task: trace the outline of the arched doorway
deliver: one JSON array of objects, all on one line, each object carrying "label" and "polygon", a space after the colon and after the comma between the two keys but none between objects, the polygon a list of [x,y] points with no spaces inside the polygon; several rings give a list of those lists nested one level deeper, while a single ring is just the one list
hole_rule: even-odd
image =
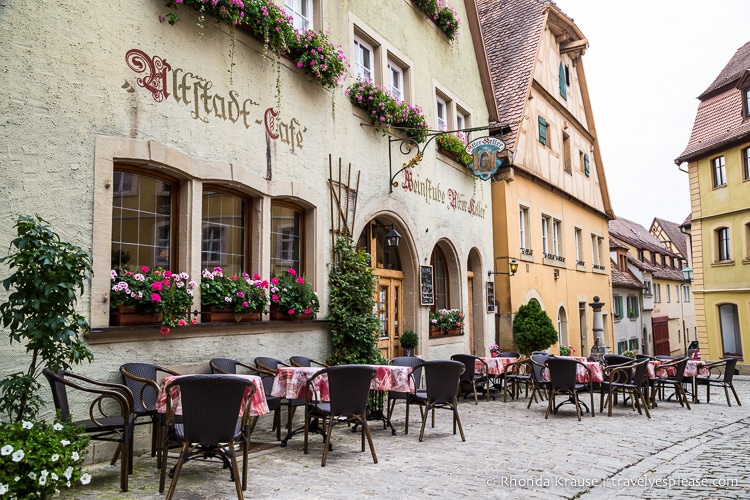
[{"label": "arched doorway", "polygon": [[397,247],[389,247],[386,243],[385,235],[392,228],[392,224],[384,220],[374,219],[367,223],[358,240],[357,247],[368,252],[371,258],[371,266],[376,280],[375,303],[375,312],[379,320],[379,334],[378,347],[387,359],[397,356],[405,355],[400,345],[399,340],[403,330],[403,287],[404,273],[402,269],[400,255]]}]

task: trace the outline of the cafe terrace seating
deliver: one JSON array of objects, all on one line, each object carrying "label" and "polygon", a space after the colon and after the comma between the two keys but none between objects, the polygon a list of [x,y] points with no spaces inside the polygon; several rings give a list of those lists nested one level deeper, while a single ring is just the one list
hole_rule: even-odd
[{"label": "cafe terrace seating", "polygon": [[[546,420],[551,412],[557,414],[559,407],[569,402],[574,404],[579,422],[581,419],[581,404],[577,395],[582,392],[588,392],[590,396],[590,412],[593,418],[595,415],[595,410],[593,396],[593,378],[590,370],[588,366],[574,359],[562,357],[549,357],[545,364],[548,370],[549,379],[548,396],[548,404],[545,418]],[[577,371],[580,364],[588,373],[587,382],[583,383],[577,382]],[[555,397],[560,394],[566,395],[569,399],[555,406]]]},{"label": "cafe terrace seating", "polygon": [[503,388],[503,401],[506,402],[509,392],[512,398],[520,397],[521,383],[525,386],[526,396],[528,396],[528,388],[532,378],[532,369],[530,359],[526,359],[508,364],[505,368]]},{"label": "cafe terrace seating", "polygon": [[[453,432],[455,436],[457,425],[462,439],[465,443],[465,438],[458,411],[458,403],[457,396],[462,374],[466,368],[466,364],[452,360],[435,360],[425,362],[417,366],[424,369],[426,389],[425,394],[416,393],[410,401],[423,406],[425,410],[421,410],[422,422],[419,441],[423,441],[424,433],[428,414],[432,412],[432,427],[435,427],[435,409],[445,409],[452,412],[453,420]],[[472,361],[472,370],[474,365]]]},{"label": "cafe terrace seating", "polygon": [[[151,423],[152,427],[151,434],[152,438],[151,453],[152,457],[156,455],[157,449],[161,442],[161,434],[162,424],[156,409],[156,400],[160,389],[157,380],[159,372],[166,375],[178,375],[178,372],[152,364],[142,363],[127,363],[120,366],[120,371],[123,382],[132,392],[134,399],[134,405],[133,410],[136,416],[134,425],[139,425]],[[149,417],[148,421],[139,422],[138,417]]]},{"label": "cafe terrace seating", "polygon": [[[260,368],[253,367],[235,360],[227,358],[215,358],[210,360],[209,364],[212,373],[225,374],[236,374],[238,365],[247,370],[252,374],[260,376],[264,390],[266,400],[269,410],[274,412],[272,430],[276,430],[277,440],[281,440],[281,435],[280,420],[282,400],[280,397],[272,396],[271,391],[274,380],[274,373]],[[257,422],[256,416],[251,423],[250,431],[251,435]]]},{"label": "cafe terrace seating", "polygon": [[[305,404],[304,398],[287,399],[283,398],[281,402],[282,405],[287,407],[287,434],[291,435],[293,431],[293,420],[296,408]],[[257,357],[253,359],[257,368],[265,370],[271,373],[275,376],[278,366],[289,367],[290,365],[275,358],[267,357]]]},{"label": "cafe terrace seating", "polygon": [[[249,440],[250,414],[249,405],[256,387],[250,380],[228,375],[216,374],[185,375],[170,381],[166,387],[167,402],[165,437],[163,442],[159,492],[163,494],[165,481],[168,446],[170,442],[181,442],[181,449],[166,498],[170,500],[174,494],[181,470],[185,462],[193,458],[220,458],[228,466],[236,487],[238,500],[243,498],[242,490],[246,489]],[[179,388],[183,418],[177,423],[171,395],[173,386]],[[243,456],[243,477],[240,483],[235,447],[238,445]],[[247,408],[242,411],[243,401],[248,390],[250,394],[247,398]],[[238,426],[238,417],[242,412],[242,417]]]},{"label": "cafe terrace seating", "polygon": [[723,387],[724,389],[728,406],[731,406],[731,402],[729,391],[730,388],[738,405],[742,406],[733,384],[733,378],[738,358],[734,357],[728,357],[719,361],[713,362],[707,362],[705,366],[709,371],[709,376],[699,376],[695,379],[697,385],[706,385],[707,395],[707,403],[710,403],[710,389],[712,386],[717,387]]},{"label": "cafe terrace seating", "polygon": [[652,396],[652,407],[655,402],[655,395],[659,393],[660,399],[664,399],[664,392],[665,386],[669,386],[673,388],[674,392],[673,394],[681,405],[689,410],[691,410],[686,391],[683,386],[683,379],[688,360],[687,356],[667,362],[662,362],[656,369],[656,375],[653,381],[654,386]]},{"label": "cafe terrace seating", "polygon": [[[421,358],[413,356],[393,357],[388,363],[395,366],[405,366],[412,367],[412,377],[414,384],[417,393],[425,394],[425,390],[421,388],[422,376],[422,368],[417,366],[425,361]],[[409,410],[410,400],[414,393],[408,392],[392,391],[388,391],[388,410],[386,419],[390,421],[397,401],[402,400],[406,402],[406,413],[405,434],[408,434]]]},{"label": "cafe terrace seating", "polygon": [[[477,392],[481,391],[485,393],[485,397],[489,401],[491,395],[490,391],[491,387],[490,382],[490,377],[486,362],[480,358],[476,356],[468,354],[453,354],[450,359],[465,364],[465,369],[461,375],[461,381],[459,389],[465,400],[468,395],[473,393],[476,405],[478,402]],[[477,361],[484,366],[481,372],[475,370]]]},{"label": "cafe terrace seating", "polygon": [[[90,439],[119,443],[111,462],[113,466],[119,457],[121,458],[120,487],[123,492],[128,492],[128,475],[132,473],[134,420],[135,419],[133,394],[125,385],[96,381],[86,377],[62,370],[56,373],[48,369],[44,369],[43,373],[50,385],[55,407],[64,421],[71,417],[73,425],[83,425]],[[74,397],[79,398],[88,394],[93,400],[89,406],[89,419],[77,419],[69,412],[68,389],[79,393]],[[105,408],[114,407],[111,413],[107,413]]]},{"label": "cafe terrace seating", "polygon": [[649,360],[645,359],[639,362],[630,359],[631,363],[609,365],[604,368],[604,379],[600,386],[600,413],[605,405],[605,393],[609,417],[612,413],[612,409],[618,393],[630,396],[632,409],[642,415],[641,405],[642,403],[647,417],[650,418],[649,407],[647,393],[648,388],[644,384],[645,377]]},{"label": "cafe terrace seating", "polygon": [[305,367],[318,366],[326,368],[330,365],[314,360],[314,359],[302,356],[290,356],[290,362],[291,366]]},{"label": "cafe terrace seating", "polygon": [[[352,423],[361,426],[361,448],[365,452],[365,436],[369,445],[374,463],[378,462],[366,416],[366,408],[371,384],[377,372],[374,367],[363,365],[340,365],[322,369],[314,374],[307,382],[306,386],[304,442],[303,449],[306,455],[308,451],[308,436],[313,420],[321,420],[327,423],[322,461],[320,466],[325,466],[327,459],[333,427],[340,422]],[[318,393],[316,379],[325,374],[328,380],[328,401],[324,401],[324,395]]]},{"label": "cafe terrace seating", "polygon": [[527,407],[527,409],[531,407],[532,401],[538,401],[537,396],[543,401],[550,388],[549,378],[544,376],[544,371],[547,369],[545,365],[548,359],[549,359],[555,356],[553,354],[545,353],[537,353],[531,355],[529,359],[531,371],[531,376],[532,396],[529,400]]}]

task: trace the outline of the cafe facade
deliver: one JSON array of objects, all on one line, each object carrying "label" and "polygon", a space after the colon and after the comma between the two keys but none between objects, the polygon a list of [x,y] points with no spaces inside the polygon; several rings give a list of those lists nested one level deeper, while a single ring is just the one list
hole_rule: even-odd
[{"label": "cafe facade", "polygon": [[[483,89],[484,56],[475,52],[476,15],[471,2],[456,2],[451,11],[461,24],[445,31],[413,2],[335,2],[324,0],[286,3],[295,26],[314,30],[313,48],[323,37],[344,60],[344,72],[336,83],[314,75],[303,55],[275,54],[272,36],[223,22],[186,2],[171,10],[160,0],[103,4],[72,0],[6,7],[3,48],[4,83],[2,152],[7,174],[0,181],[6,215],[0,223],[0,246],[8,249],[17,216],[39,214],[62,238],[93,254],[93,278],[78,304],[92,327],[85,339],[96,361],[74,368],[95,379],[118,381],[120,364],[139,360],[184,371],[206,371],[212,357],[228,357],[250,362],[257,356],[326,358],[332,348],[325,318],[329,301],[328,276],[336,237],[346,234],[370,253],[377,282],[376,310],[381,326],[379,347],[387,358],[404,354],[398,339],[405,330],[415,330],[420,341],[415,354],[430,360],[461,352],[484,354],[495,339],[494,298],[488,299],[487,272],[493,264],[491,185],[445,151],[438,150],[436,137],[446,130],[466,142],[486,135],[493,120]],[[123,326],[112,304],[112,270],[143,266],[183,273],[198,285],[204,272],[221,266],[226,274],[247,273],[264,281],[292,269],[314,286],[321,307],[315,319],[273,319],[268,309],[255,321],[208,322],[197,285],[189,324],[164,330],[158,325]],[[426,123],[421,142],[408,139],[413,130],[377,119],[347,92],[358,77],[387,89]],[[460,310],[465,320],[459,331],[430,333],[430,312],[443,308]],[[23,346],[2,344],[3,359],[26,356]],[[22,368],[4,362],[0,376]],[[401,236],[396,247],[387,245],[393,230]]]}]

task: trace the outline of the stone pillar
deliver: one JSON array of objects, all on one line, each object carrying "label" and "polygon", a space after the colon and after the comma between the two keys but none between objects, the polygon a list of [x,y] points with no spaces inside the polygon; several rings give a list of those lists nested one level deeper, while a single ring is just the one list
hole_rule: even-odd
[{"label": "stone pillar", "polygon": [[599,301],[599,296],[593,296],[593,302],[589,304],[593,311],[593,322],[594,344],[591,350],[590,357],[595,360],[600,361],[607,352],[607,348],[604,344],[603,331],[603,319],[601,310],[605,303]]}]

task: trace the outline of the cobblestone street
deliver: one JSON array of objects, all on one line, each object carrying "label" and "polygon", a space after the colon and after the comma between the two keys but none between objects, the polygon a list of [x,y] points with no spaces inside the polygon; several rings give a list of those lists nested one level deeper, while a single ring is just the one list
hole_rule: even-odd
[{"label": "cobblestone street", "polygon": [[[352,434],[345,426],[338,426],[326,467],[321,467],[322,439],[312,436],[309,455],[302,454],[302,435],[296,436],[285,449],[273,444],[270,416],[262,417],[253,438],[258,448],[271,447],[251,454],[246,498],[325,499],[348,499],[356,497],[402,498],[456,497],[529,498],[750,498],[750,467],[745,456],[750,446],[750,416],[745,406],[727,406],[723,393],[713,389],[711,403],[694,404],[691,411],[674,402],[660,402],[650,420],[621,405],[615,407],[611,418],[598,411],[594,419],[587,413],[579,423],[571,406],[563,406],[558,414],[544,419],[546,403],[535,403],[527,410],[528,398],[517,401],[462,401],[459,409],[466,436],[466,443],[453,433],[449,412],[437,412],[435,429],[427,426],[423,443],[418,441],[419,426],[411,418],[409,434],[404,436],[404,406],[397,406],[394,417],[395,437],[378,422],[370,422],[379,463],[374,464],[369,451],[360,452],[359,434]],[[120,498],[125,499],[158,499],[158,471],[149,453],[137,457],[128,493],[119,493],[119,465],[99,464],[87,468],[93,477],[90,485],[62,492],[60,499]],[[186,463],[178,481],[175,499],[231,499],[236,497],[228,472],[217,463],[205,464],[198,460]],[[750,405],[750,376],[735,377],[735,385],[742,403]],[[705,387],[700,387],[700,398],[705,402]]]}]

